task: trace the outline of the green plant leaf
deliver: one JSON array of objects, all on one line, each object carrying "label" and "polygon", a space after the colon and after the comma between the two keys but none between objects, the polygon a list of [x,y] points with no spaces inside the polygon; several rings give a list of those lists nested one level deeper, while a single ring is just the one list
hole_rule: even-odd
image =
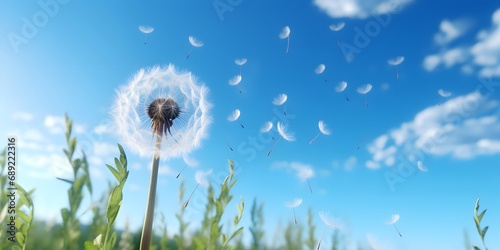
[{"label": "green plant leaf", "polygon": [[84,246],[85,250],[99,250],[99,247],[94,245],[93,242],[89,241],[85,241]]},{"label": "green plant leaf", "polygon": [[106,165],[108,168],[112,173],[117,180],[120,181],[121,178],[120,173],[111,166],[107,164]]},{"label": "green plant leaf", "polygon": [[58,177],[56,177],[56,179],[66,182],[72,185],[73,185],[74,182],[73,181]]},{"label": "green plant leaf", "polygon": [[233,233],[230,237],[229,236],[228,242],[233,239],[233,238],[237,236],[243,232],[243,227],[240,227],[239,229],[234,232]]}]

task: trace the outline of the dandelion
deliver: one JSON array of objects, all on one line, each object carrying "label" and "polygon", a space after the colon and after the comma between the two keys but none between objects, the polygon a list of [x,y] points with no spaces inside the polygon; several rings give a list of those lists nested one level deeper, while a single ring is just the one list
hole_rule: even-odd
[{"label": "dandelion", "polygon": [[284,202],[284,205],[289,208],[292,208],[293,213],[294,217],[294,223],[297,224],[296,216],[295,213],[294,209],[300,205],[302,204],[302,199],[300,198],[295,198],[295,200],[291,202],[289,201]]},{"label": "dandelion", "polygon": [[366,96],[366,94],[370,92],[372,88],[372,85],[368,83],[369,84],[366,84],[362,86],[357,88],[357,92],[365,96],[365,102],[367,108],[368,106],[368,102]]},{"label": "dandelion", "polygon": [[396,67],[396,75],[397,79],[399,79],[398,66],[400,64],[404,61],[405,57],[403,56],[398,56],[398,57],[387,60],[387,62],[388,64]]},{"label": "dandelion", "polygon": [[208,177],[212,172],[212,169],[211,169],[204,171],[200,170],[196,171],[195,175],[195,179],[197,183],[196,187],[194,189],[188,198],[184,205],[184,207],[185,209],[188,205],[190,200],[195,192],[199,186],[201,186],[205,188],[208,188],[209,185],[207,176]]},{"label": "dandelion", "polygon": [[393,214],[390,220],[385,223],[392,225],[390,224],[392,224],[398,233],[400,237],[402,237],[401,233],[400,233],[395,224],[398,220],[399,220],[400,216],[399,214]]},{"label": "dandelion", "polygon": [[233,148],[229,145],[230,144],[225,141],[226,146],[231,150],[229,151],[234,151]]},{"label": "dandelion", "polygon": [[315,140],[320,134],[329,135],[331,134],[331,131],[327,128],[325,123],[323,122],[325,121],[320,120],[318,123],[318,125],[320,132],[311,140],[309,144],[312,144]]},{"label": "dandelion", "polygon": [[239,59],[235,59],[235,64],[240,66],[240,76],[242,73],[242,66],[246,64],[247,62],[247,58],[243,58]]},{"label": "dandelion", "polygon": [[193,36],[189,36],[189,42],[191,45],[192,46],[188,54],[187,55],[186,59],[189,59],[189,57],[194,47],[201,47],[205,44],[203,42],[198,40],[194,37]]},{"label": "dandelion", "polygon": [[288,40],[287,43],[286,53],[288,53],[290,42],[290,31],[291,33],[289,26],[285,26],[282,30],[280,34],[279,33],[279,38],[282,39],[286,39]]},{"label": "dandelion", "polygon": [[149,26],[142,26],[142,25],[138,27],[139,30],[144,34],[145,34],[144,44],[146,45],[147,41],[147,34],[152,33],[154,30],[154,28]]},{"label": "dandelion", "polygon": [[287,100],[287,95],[283,93],[281,94],[280,94],[275,98],[274,98],[272,103],[277,106],[282,106],[284,115],[286,115],[286,113],[285,109],[283,105]]},{"label": "dandelion", "polygon": [[177,180],[186,167],[194,167],[198,166],[198,162],[194,161],[190,159],[185,156],[184,155],[184,159],[185,165],[184,166],[181,170],[176,177]]},{"label": "dandelion", "polygon": [[347,101],[349,101],[349,99],[345,93],[344,90],[346,89],[347,85],[348,85],[346,81],[341,81],[341,83],[340,81],[336,87],[335,86],[335,91],[338,93],[344,92],[344,95]]},{"label": "dandelion", "polygon": [[228,121],[231,122],[237,121],[239,125],[243,128],[245,127],[238,121],[237,120],[238,120],[239,116],[240,118],[240,113],[241,113],[239,109],[235,109],[227,118]]},{"label": "dandelion", "polygon": [[[272,128],[273,127],[273,123],[269,121],[268,121],[261,127],[260,132],[264,133],[268,133]],[[275,137],[271,136],[272,140],[274,140],[274,138]]]},{"label": "dandelion", "polygon": [[117,133],[122,139],[124,145],[142,156],[152,157],[151,177],[146,212],[141,239],[141,249],[148,249],[151,241],[157,182],[160,157],[164,160],[189,154],[193,150],[199,148],[202,140],[207,136],[208,127],[211,122],[209,112],[211,105],[206,99],[209,89],[204,85],[200,85],[190,72],[177,72],[172,64],[167,67],[155,67],[148,69],[142,69],[130,80],[129,84],[121,87],[117,92],[117,96],[112,113]]},{"label": "dandelion", "polygon": [[[325,64],[320,64],[316,67],[315,71],[316,72],[314,73],[319,75],[323,73],[326,68]],[[327,82],[327,80],[325,77],[325,82]]]},{"label": "dandelion", "polygon": [[322,221],[327,227],[324,231],[320,239],[318,244],[317,249],[318,250],[320,249],[322,240],[327,229],[329,228],[333,230],[337,230],[341,228],[342,226],[340,220],[337,218],[332,218],[328,216],[328,214],[322,211],[320,211],[319,214],[319,216]]},{"label": "dandelion", "polygon": [[287,141],[295,141],[295,137],[293,133],[289,133],[287,130],[287,127],[280,122],[277,123],[277,128],[279,135],[280,133],[280,138],[274,143],[267,155],[268,156],[270,155],[272,151],[275,146],[280,140],[282,138],[286,140]]},{"label": "dandelion", "polygon": [[[337,32],[341,30],[345,27],[345,22],[340,22],[338,23],[329,25],[329,29],[332,31]],[[340,44],[340,38],[337,43],[339,46]]]},{"label": "dandelion", "polygon": [[[234,86],[238,85],[242,80],[242,78],[241,74],[239,75],[237,75],[230,79],[228,83],[230,84],[228,85]],[[241,90],[237,90],[239,91],[240,94],[241,92]]]}]

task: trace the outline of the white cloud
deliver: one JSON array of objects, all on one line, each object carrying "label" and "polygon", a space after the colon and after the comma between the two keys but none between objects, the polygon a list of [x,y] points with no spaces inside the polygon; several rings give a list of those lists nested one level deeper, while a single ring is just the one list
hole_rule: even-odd
[{"label": "white cloud", "polygon": [[354,156],[352,156],[350,157],[344,161],[344,166],[343,164],[344,170],[349,171],[355,168],[357,164],[357,158]]},{"label": "white cloud", "polygon": [[11,117],[14,120],[24,121],[27,122],[33,120],[33,114],[25,112],[16,112],[12,114]]},{"label": "white cloud", "polygon": [[72,168],[67,159],[63,154],[57,154],[32,154],[28,157],[20,157],[20,161],[19,165],[25,166],[26,170],[32,178],[47,179],[52,179],[56,177],[65,178],[72,178]]},{"label": "white cloud", "polygon": [[61,116],[55,116],[49,115],[45,117],[44,124],[47,129],[53,134],[63,134],[65,130],[65,118]]},{"label": "white cloud", "polygon": [[464,19],[461,19],[452,21],[445,19],[440,23],[440,31],[434,36],[434,40],[437,44],[442,45],[443,45],[447,44],[466,33],[469,29],[471,26],[471,22]]},{"label": "white cloud", "polygon": [[457,65],[462,65],[462,72],[469,74],[476,72],[482,77],[500,76],[500,9],[497,9],[492,16],[492,22],[490,27],[482,30],[477,33],[475,43],[463,45],[453,48],[448,48],[444,46],[454,39],[463,34],[470,26],[470,22],[462,20],[452,22],[445,20],[441,23],[441,32],[435,35],[435,40],[440,46],[441,52],[426,56],[423,62],[423,67],[428,71],[434,71],[438,66],[443,65],[448,68]]},{"label": "white cloud", "polygon": [[379,15],[393,13],[398,13],[401,9],[413,0],[374,0],[368,1],[346,0],[314,0],[314,4],[327,14],[329,16],[333,18],[354,18],[363,19],[368,17],[371,15]]},{"label": "white cloud", "polygon": [[119,155],[119,152],[118,147],[114,144],[113,144],[106,142],[96,142],[94,143],[93,144],[93,150],[92,154],[96,156],[109,156],[114,154]]},{"label": "white cloud", "polygon": [[298,162],[277,162],[272,165],[272,168],[283,168],[289,171],[293,171],[298,179],[302,181],[305,181],[315,176],[315,173],[312,167],[312,166]]},{"label": "white cloud", "polygon": [[373,158],[365,163],[366,167],[376,169],[382,165],[393,166],[399,157],[404,157],[415,163],[426,155],[450,156],[459,159],[469,159],[481,155],[490,155],[500,153],[500,119],[499,114],[500,108],[499,101],[488,99],[477,91],[469,94],[450,99],[443,104],[429,107],[417,113],[412,121],[402,123],[399,128],[391,130],[377,138],[367,147]]}]

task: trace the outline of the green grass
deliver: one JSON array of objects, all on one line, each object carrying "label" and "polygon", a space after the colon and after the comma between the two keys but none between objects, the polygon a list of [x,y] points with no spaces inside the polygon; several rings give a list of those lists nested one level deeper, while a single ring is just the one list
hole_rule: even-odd
[{"label": "green grass", "polygon": [[[98,250],[121,249],[126,250],[139,249],[142,228],[131,232],[127,222],[123,231],[114,228],[123,200],[123,192],[128,176],[126,151],[118,144],[117,151],[118,157],[114,158],[113,166],[105,164],[116,180],[109,181],[109,188],[86,210],[81,207],[82,200],[88,195],[92,197],[92,183],[89,173],[89,166],[83,151],[80,158],[75,157],[75,150],[77,146],[77,138],[71,135],[73,121],[66,116],[66,138],[67,148],[62,150],[73,169],[73,179],[56,178],[69,184],[67,195],[69,207],[61,209],[62,225],[53,225],[44,221],[38,220],[32,198],[35,190],[25,191],[22,186],[17,185],[19,195],[17,203],[18,208],[16,221],[17,231],[15,244],[5,240],[6,233],[4,225],[0,230],[0,249],[77,249]],[[233,161],[228,160],[228,174],[222,183],[216,187],[209,185],[202,220],[198,221],[185,221],[185,181],[181,180],[178,197],[178,210],[175,216],[179,226],[176,230],[167,226],[171,224],[166,218],[164,211],[157,211],[153,233],[151,249],[171,250],[184,249],[214,250],[218,249],[251,250],[283,249],[287,250],[316,249],[318,244],[317,227],[313,222],[313,211],[309,208],[306,223],[294,224],[292,220],[287,222],[284,228],[271,232],[265,232],[264,205],[254,198],[249,211],[245,211],[245,201],[241,196],[235,207],[228,207],[234,199],[233,188],[237,183]],[[482,225],[486,210],[479,211],[479,198],[475,205],[473,218],[483,248],[469,243],[469,238],[464,231],[465,250],[486,250],[485,237],[489,227]],[[0,223],[4,224],[8,199],[7,195],[6,150],[2,150],[0,157]],[[329,250],[346,249],[347,243],[340,241],[343,237],[341,231],[334,231],[331,236]],[[88,225],[82,224],[78,219],[81,213],[92,213],[91,219]],[[244,216],[250,216],[250,225],[244,228],[240,222]],[[250,242],[244,244],[243,239],[244,234],[249,234]],[[232,218],[231,223],[223,223],[223,218]],[[190,227],[192,224],[201,226],[196,228]],[[368,249],[360,246],[357,249]]]}]

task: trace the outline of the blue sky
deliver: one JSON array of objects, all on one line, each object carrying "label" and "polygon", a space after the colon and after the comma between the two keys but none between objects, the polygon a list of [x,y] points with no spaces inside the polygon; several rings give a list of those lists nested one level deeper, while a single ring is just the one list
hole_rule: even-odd
[{"label": "blue sky", "polygon": [[[481,207],[489,209],[483,221],[491,226],[485,240],[490,249],[500,248],[500,241],[495,239],[500,221],[497,173],[500,151],[500,113],[498,91],[500,72],[500,4],[494,2],[446,1],[377,0],[367,4],[349,0],[281,1],[217,1],[201,3],[193,0],[172,2],[158,1],[117,3],[111,1],[97,4],[84,2],[47,0],[36,2],[1,1],[0,6],[0,70],[2,107],[0,130],[3,138],[16,134],[19,139],[19,178],[22,185],[35,189],[36,218],[60,220],[60,208],[67,206],[66,185],[54,178],[70,174],[61,152],[64,146],[63,117],[66,112],[75,122],[75,134],[89,157],[96,200],[112,177],[105,167],[118,153],[116,143],[123,140],[105,129],[113,123],[110,114],[119,87],[126,84],[139,69],[173,63],[178,69],[191,72],[210,88],[211,115],[213,120],[201,148],[189,156],[199,162],[198,169],[214,169],[210,180],[215,186],[226,173],[228,158],[236,161],[238,182],[233,193],[246,199],[248,213],[254,196],[265,204],[266,224],[269,234],[294,218],[283,202],[299,197],[305,201],[295,211],[300,223],[305,223],[308,206],[316,213],[326,211],[343,222],[342,232],[350,250],[358,244],[368,246],[365,234],[370,233],[389,249],[457,249],[463,247],[463,231],[467,230],[472,243],[480,244],[472,219],[474,202],[481,197]],[[125,147],[129,158],[130,174],[118,223],[122,227],[127,216],[134,230],[141,225],[146,201],[150,159],[140,157]],[[177,226],[174,215],[178,210],[177,193],[180,182],[174,177],[184,165],[182,159],[162,161],[158,188],[159,210],[165,214],[172,232]],[[258,131],[267,120],[285,122],[298,140],[291,142],[280,140],[269,157],[265,157],[274,142]],[[187,209],[187,219],[197,226],[203,204],[192,202]],[[239,57],[249,61],[242,67],[242,81],[236,88],[227,82],[241,70],[233,61]],[[271,101],[280,93],[287,93],[286,116]],[[319,136],[311,146],[309,142],[318,132],[318,120],[324,120],[332,134]],[[183,171],[189,193],[195,186],[194,167]],[[398,225],[402,238],[386,222],[395,212],[401,215]],[[241,109],[240,121],[245,128],[225,120],[234,109]],[[291,29],[289,53],[285,53],[287,42],[278,36],[285,25]],[[313,194],[298,173],[310,167],[315,175],[309,179]],[[190,35],[204,42],[204,47],[194,48],[188,60]],[[144,36],[138,29],[139,24],[155,27],[144,45]],[[365,98],[356,92],[356,88],[368,83],[374,87]],[[405,58],[397,70],[386,61],[398,56]],[[335,87],[341,80],[349,83],[344,93],[335,93]],[[345,21],[345,28],[336,32],[330,30],[329,25]],[[319,64],[327,65],[322,75],[313,72]],[[325,227],[317,215],[318,238]],[[417,172],[417,160],[427,168],[429,172]],[[226,13],[216,9],[213,3],[226,4]],[[206,192],[199,188],[194,197],[203,198]],[[249,213],[244,214],[243,225],[249,227]],[[439,96],[439,88],[451,93],[448,97]],[[352,58],[342,52],[347,49],[355,54]],[[278,132],[273,128],[272,136],[279,138]],[[237,211],[232,203],[229,211]]]}]

